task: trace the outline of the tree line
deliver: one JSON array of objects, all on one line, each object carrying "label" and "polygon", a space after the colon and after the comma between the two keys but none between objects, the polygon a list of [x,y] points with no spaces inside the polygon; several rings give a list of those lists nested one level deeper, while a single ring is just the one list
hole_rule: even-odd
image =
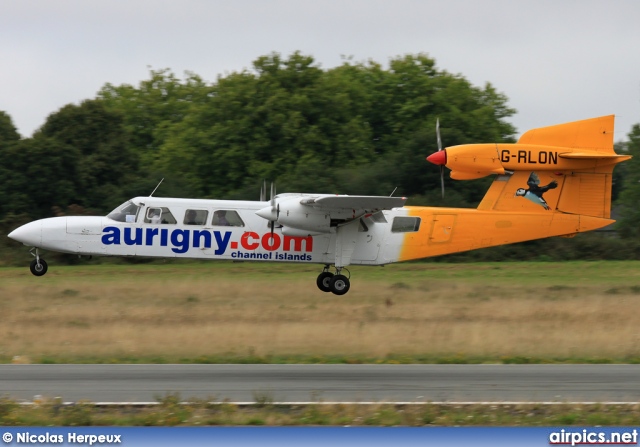
[{"label": "tree line", "polygon": [[[286,57],[274,53],[257,58],[251,68],[218,76],[214,82],[206,82],[198,74],[187,72],[181,80],[170,69],[154,70],[138,86],[105,84],[94,98],[65,106],[48,116],[44,124],[29,138],[21,138],[7,113],[0,111],[0,229],[4,232],[26,221],[50,216],[89,213],[105,214],[130,197],[149,194],[163,177],[165,181],[155,195],[166,196],[230,199],[257,199],[263,179],[275,182],[279,191],[388,195],[397,187],[396,194],[410,197],[409,205],[475,206],[482,197],[491,179],[460,183],[446,179],[447,195],[444,201],[440,197],[439,170],[425,161],[426,156],[436,150],[435,121],[439,118],[444,146],[480,142],[515,142],[516,129],[506,120],[515,113],[504,94],[497,91],[490,83],[478,88],[462,76],[437,68],[435,60],[424,54],[393,57],[386,68],[374,61],[354,62],[346,58],[340,66],[323,70],[313,57],[296,52]],[[639,237],[636,202],[640,195],[640,157],[616,168],[615,194],[622,211],[621,234],[625,237]],[[640,151],[640,125],[635,125],[627,143],[618,143],[618,148],[637,156]]]}]

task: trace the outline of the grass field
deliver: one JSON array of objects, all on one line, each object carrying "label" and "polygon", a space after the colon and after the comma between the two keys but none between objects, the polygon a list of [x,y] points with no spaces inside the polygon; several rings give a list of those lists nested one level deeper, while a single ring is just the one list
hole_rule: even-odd
[{"label": "grass field", "polygon": [[416,263],[377,267],[352,267],[352,290],[343,297],[322,293],[314,285],[320,266],[213,262],[209,263],[175,264],[50,266],[49,273],[42,278],[33,277],[26,268],[0,268],[0,362],[42,363],[113,362],[129,363],[202,362],[460,362],[640,362],[640,330],[636,316],[640,303],[640,262],[492,263],[449,264],[445,263]]},{"label": "grass field", "polygon": [[182,405],[174,395],[159,398],[158,405],[150,407],[96,407],[88,403],[63,406],[50,401],[36,406],[23,406],[8,400],[0,400],[0,425],[9,426],[207,426],[215,425],[238,426],[252,425],[289,426],[307,425],[320,426],[326,425],[341,426],[583,426],[635,426],[640,418],[640,407],[636,405],[607,405],[595,404],[585,405],[565,404],[551,405],[529,404],[505,405],[444,405],[440,404],[402,405],[385,404],[373,405],[332,404],[326,405],[280,405],[267,402],[255,405],[241,406],[222,402],[214,403],[193,401]]}]

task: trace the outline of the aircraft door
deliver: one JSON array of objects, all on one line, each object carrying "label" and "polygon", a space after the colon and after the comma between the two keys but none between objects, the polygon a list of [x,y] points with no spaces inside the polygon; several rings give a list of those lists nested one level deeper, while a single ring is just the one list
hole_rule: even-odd
[{"label": "aircraft door", "polygon": [[[250,228],[241,216],[245,211],[241,210],[221,209],[215,209],[211,215],[207,219],[203,228],[198,236],[198,244],[204,255],[211,256],[219,256],[235,258],[234,252],[245,250],[258,251],[258,245],[254,244],[261,239],[258,234],[251,232]],[[250,233],[249,237],[243,237],[246,233]]]},{"label": "aircraft door", "polygon": [[429,240],[430,243],[444,243],[450,241],[454,228],[456,215],[452,214],[435,214],[433,217],[433,223]]},{"label": "aircraft door", "polygon": [[359,225],[358,232],[356,238],[357,242],[354,252],[352,256],[354,260],[365,261],[373,261],[377,259],[384,236],[383,225],[377,225],[367,219],[361,219]]}]

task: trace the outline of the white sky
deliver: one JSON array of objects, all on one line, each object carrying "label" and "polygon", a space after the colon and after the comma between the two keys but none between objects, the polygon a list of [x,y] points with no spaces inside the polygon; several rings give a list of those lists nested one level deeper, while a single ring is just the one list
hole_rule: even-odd
[{"label": "white sky", "polygon": [[0,109],[8,113],[21,134],[28,137],[43,124],[47,116],[66,104],[92,98],[105,83],[136,85],[149,76],[149,69],[169,68],[180,77],[187,69],[212,82],[219,75],[251,67],[252,60],[275,51],[287,56],[296,50],[313,57],[325,69],[341,64],[341,55],[352,56],[357,62],[372,59],[385,65],[391,57],[424,52],[435,58],[438,68],[462,75],[480,88],[488,81],[509,98],[508,105],[519,110],[511,120],[520,133],[532,128],[610,114],[617,115],[615,141],[626,140],[633,124],[640,123],[640,1],[634,0],[181,0],[0,0]]}]

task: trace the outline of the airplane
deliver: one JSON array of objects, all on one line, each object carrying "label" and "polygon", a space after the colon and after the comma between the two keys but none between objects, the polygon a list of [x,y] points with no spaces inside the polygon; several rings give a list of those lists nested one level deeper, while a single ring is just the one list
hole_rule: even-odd
[{"label": "airplane", "polygon": [[494,246],[557,236],[571,237],[576,234],[604,227],[614,222],[610,217],[613,166],[632,157],[613,152],[614,115],[595,118],[529,130],[515,143],[468,144],[443,148],[437,123],[438,151],[427,157],[428,162],[450,169],[452,179],[469,180],[495,175],[494,180],[476,209],[404,206],[406,197],[362,196],[294,193],[276,194],[272,184],[270,200],[266,200],[264,187],[260,201],[209,200],[139,196],[127,201],[106,216],[77,216],[46,218],[23,225],[10,233],[9,237],[32,248],[31,273],[43,276],[49,268],[39,252],[45,250],[89,256],[134,256],[306,263],[324,265],[315,283],[321,291],[343,296],[350,288],[349,265],[382,265]]}]

